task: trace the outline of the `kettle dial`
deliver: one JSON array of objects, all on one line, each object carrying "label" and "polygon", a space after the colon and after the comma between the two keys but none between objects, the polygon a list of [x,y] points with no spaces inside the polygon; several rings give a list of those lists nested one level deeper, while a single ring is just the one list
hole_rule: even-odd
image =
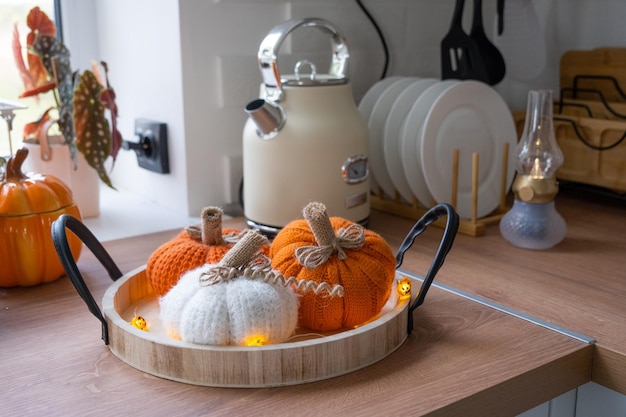
[{"label": "kettle dial", "polygon": [[368,159],[366,155],[355,155],[357,156],[352,156],[346,159],[341,168],[342,176],[345,183],[352,184],[356,184],[360,183],[364,181],[368,178],[369,174],[369,166]]}]

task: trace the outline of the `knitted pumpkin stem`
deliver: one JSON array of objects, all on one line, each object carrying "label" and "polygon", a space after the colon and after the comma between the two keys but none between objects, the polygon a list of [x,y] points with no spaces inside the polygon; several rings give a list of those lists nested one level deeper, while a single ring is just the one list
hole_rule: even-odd
[{"label": "knitted pumpkin stem", "polygon": [[309,269],[314,269],[328,261],[331,255],[336,254],[338,259],[342,260],[346,259],[347,255],[344,249],[357,249],[363,246],[365,239],[365,235],[364,228],[357,224],[352,224],[345,228],[340,228],[336,235],[331,221],[326,211],[326,207],[322,203],[312,202],[307,205],[303,211],[303,216],[307,221],[316,240],[318,246],[301,246],[296,249],[294,254],[299,263]]},{"label": "knitted pumpkin stem", "polygon": [[222,222],[223,210],[217,207],[205,207],[201,213],[201,219],[202,223],[201,228],[201,237],[202,243],[212,246],[217,245],[221,245],[225,243],[222,236]]},{"label": "knitted pumpkin stem", "polygon": [[244,232],[238,242],[227,252],[219,263],[222,266],[235,268],[244,266],[254,259],[260,248],[264,245],[268,243],[268,239],[256,230],[251,229]]},{"label": "knitted pumpkin stem", "polygon": [[303,210],[303,215],[309,225],[318,245],[322,247],[327,246],[333,246],[336,241],[336,235],[326,210],[326,206],[322,203],[318,202],[310,202]]}]

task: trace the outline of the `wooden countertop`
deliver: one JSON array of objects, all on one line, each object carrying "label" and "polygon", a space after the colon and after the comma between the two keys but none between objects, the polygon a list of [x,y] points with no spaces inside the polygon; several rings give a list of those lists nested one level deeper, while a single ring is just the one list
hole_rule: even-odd
[{"label": "wooden countertop", "polygon": [[[433,286],[424,304],[414,312],[415,329],[400,349],[376,364],[344,376],[313,383],[280,388],[254,389],[230,389],[193,386],[144,374],[116,358],[102,342],[100,323],[92,316],[67,278],[33,288],[0,289],[0,386],[3,415],[55,414],[62,415],[104,414],[109,415],[283,415],[363,415],[512,416],[593,379],[620,392],[623,385],[625,351],[624,310],[618,300],[626,300],[624,276],[620,269],[626,243],[622,208],[564,196],[557,203],[570,227],[566,240],[554,250],[537,252],[517,249],[506,244],[495,228],[479,239],[460,235],[436,280],[597,338],[596,347]],[[123,272],[144,264],[152,250],[178,233],[172,231],[109,242],[105,246]],[[433,228],[418,238],[406,257],[402,268],[423,276],[428,266],[441,230]],[[85,250],[78,264],[97,301],[112,283],[92,254]],[[413,222],[378,212],[372,212],[371,228],[381,232],[395,248]],[[600,211],[611,224],[607,225],[592,216]],[[225,226],[242,226],[242,219],[225,221]]]},{"label": "wooden countertop", "polygon": [[[487,226],[485,236],[471,237],[459,234],[452,250],[436,279],[439,282],[596,339],[591,380],[626,395],[626,202],[571,188],[562,188],[554,204],[568,224],[566,239],[552,249],[538,251],[515,248],[502,238],[497,224]],[[373,211],[371,227],[385,237],[396,248],[413,221]],[[434,229],[425,232],[415,244],[413,253],[425,252],[423,256],[416,255],[406,258],[403,268],[425,275],[431,250],[438,240],[438,232]]]}]

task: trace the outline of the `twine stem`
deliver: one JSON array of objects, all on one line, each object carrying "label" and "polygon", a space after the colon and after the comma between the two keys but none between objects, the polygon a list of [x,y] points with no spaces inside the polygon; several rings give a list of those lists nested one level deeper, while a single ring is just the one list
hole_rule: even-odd
[{"label": "twine stem", "polygon": [[336,236],[324,204],[317,202],[311,202],[303,210],[303,216],[308,223],[319,246],[333,246],[336,241]]},{"label": "twine stem", "polygon": [[219,263],[220,266],[236,268],[247,265],[250,262],[255,258],[257,253],[262,246],[268,243],[267,238],[255,230],[249,229],[244,232],[237,243],[226,253]]},{"label": "twine stem", "polygon": [[357,224],[353,224],[345,228],[339,229],[336,235],[325,207],[322,203],[312,202],[307,205],[303,211],[303,216],[307,221],[319,246],[302,246],[297,248],[295,252],[295,256],[300,264],[310,269],[314,269],[325,263],[329,260],[330,256],[336,253],[339,260],[345,260],[347,255],[344,249],[357,249],[363,246],[365,239],[365,233],[363,227]]},{"label": "twine stem", "polygon": [[212,246],[225,244],[222,235],[222,222],[223,210],[217,207],[205,207],[201,213],[201,237],[202,243]]}]

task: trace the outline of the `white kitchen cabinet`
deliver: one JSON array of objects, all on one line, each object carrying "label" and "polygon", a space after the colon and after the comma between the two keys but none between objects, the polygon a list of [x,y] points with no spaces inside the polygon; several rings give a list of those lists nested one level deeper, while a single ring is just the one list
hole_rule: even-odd
[{"label": "white kitchen cabinet", "polygon": [[576,417],[576,404],[577,390],[575,389],[529,410],[519,415],[518,417]]},{"label": "white kitchen cabinet", "polygon": [[577,388],[576,417],[626,417],[626,395],[617,392],[606,388],[596,383],[591,382]]},{"label": "white kitchen cabinet", "polygon": [[590,382],[579,387],[549,401],[518,415],[518,417],[626,417],[626,395],[614,391],[592,382]]}]

